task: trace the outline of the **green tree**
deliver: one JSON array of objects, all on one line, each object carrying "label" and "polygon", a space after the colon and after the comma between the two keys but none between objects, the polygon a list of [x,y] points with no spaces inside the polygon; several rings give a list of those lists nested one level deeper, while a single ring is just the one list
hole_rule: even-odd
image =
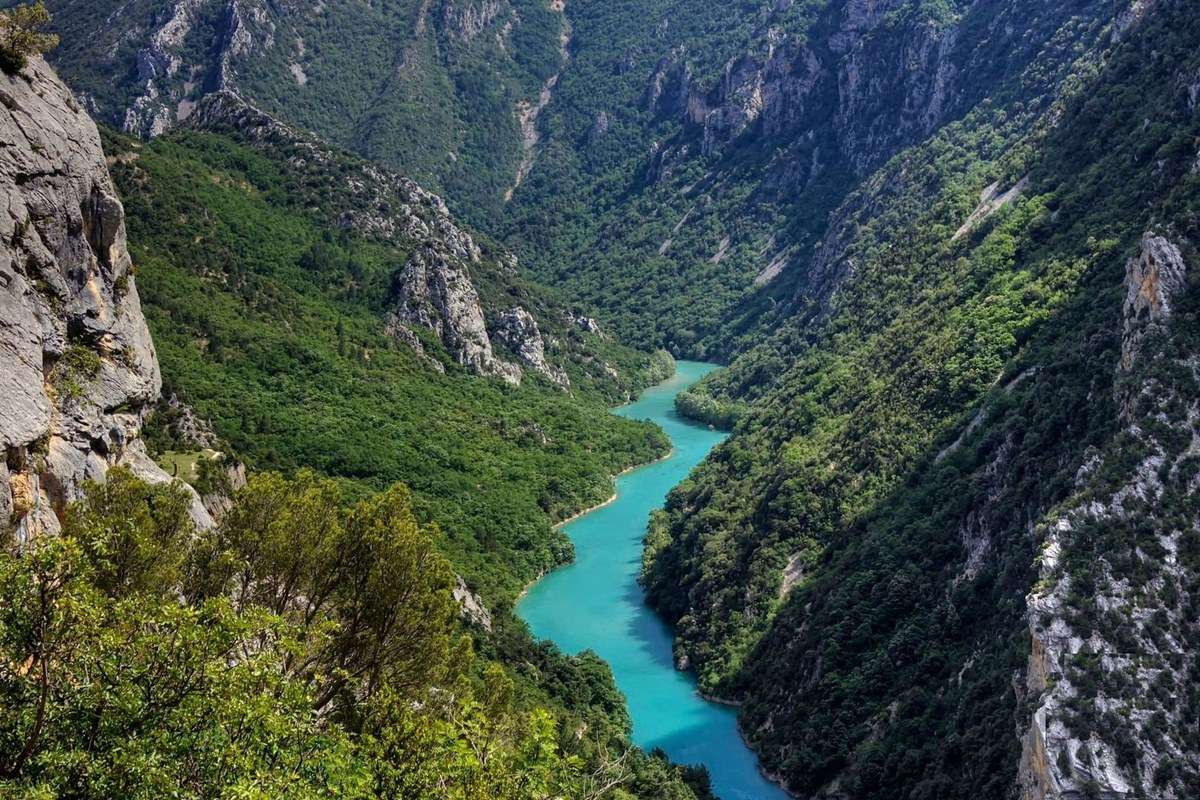
[{"label": "green tree", "polygon": [[314,684],[316,706],[324,708],[336,702],[345,710],[372,694],[385,682],[404,695],[443,679],[449,667],[455,606],[450,594],[451,572],[447,560],[435,549],[436,529],[417,522],[408,490],[400,484],[347,510],[338,483],[302,469],[292,480],[270,472],[253,476],[212,538],[200,547],[188,580],[190,597],[231,596],[238,609],[263,608],[297,626],[299,646],[284,662],[289,674]]},{"label": "green tree", "polygon": [[7,10],[0,11],[0,68],[10,73],[17,72],[25,67],[30,56],[43,54],[57,46],[60,38],[55,34],[43,32],[43,29],[49,24],[51,17],[43,2],[39,0],[31,5],[23,4]]},{"label": "green tree", "polygon": [[65,521],[64,535],[77,541],[86,553],[91,570],[91,579],[98,588],[113,597],[145,592],[169,592],[179,583],[187,547],[196,532],[187,512],[193,499],[183,486],[176,483],[152,486],[138,479],[127,468],[110,469],[105,482],[86,486],[84,499],[70,508]]},{"label": "green tree", "polygon": [[[529,697],[500,665],[475,658],[469,637],[458,636],[448,564],[435,548],[436,529],[420,524],[402,485],[347,508],[337,483],[304,471],[289,479],[276,474],[254,475],[217,531],[197,532],[187,520],[189,495],[178,486],[148,486],[119,468],[103,484],[87,484],[83,500],[68,508],[64,534],[0,548],[0,730],[0,797],[77,798],[162,798],[403,798],[407,800],[628,800],[617,787],[649,781],[642,795],[685,800],[693,795],[653,760],[638,774],[625,744],[587,758],[580,735],[588,727],[563,721]],[[664,782],[683,794],[658,791]]]},{"label": "green tree", "polygon": [[[352,757],[354,744],[343,730],[323,724],[304,685],[287,677],[281,663],[294,646],[295,628],[259,608],[239,613],[227,598],[214,598],[195,605],[181,603],[169,584],[157,585],[148,578],[170,574],[153,568],[119,570],[113,564],[144,565],[145,534],[113,535],[131,508],[139,517],[138,503],[122,502],[137,494],[133,479],[116,471],[115,485],[91,485],[81,506],[71,510],[68,535],[38,538],[23,548],[0,552],[0,705],[0,795],[92,798],[217,797],[280,797],[359,796],[364,780]],[[167,487],[143,487],[145,496],[171,492]],[[137,526],[157,529],[142,518]]]}]

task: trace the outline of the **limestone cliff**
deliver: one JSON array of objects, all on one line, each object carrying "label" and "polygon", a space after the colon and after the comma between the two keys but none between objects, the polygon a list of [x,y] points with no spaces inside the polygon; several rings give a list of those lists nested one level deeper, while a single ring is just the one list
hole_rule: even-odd
[{"label": "limestone cliff", "polygon": [[[153,344],[140,308],[132,262],[126,246],[123,210],[108,175],[96,125],[44,61],[34,58],[19,75],[0,74],[0,190],[5,194],[7,213],[0,217],[0,306],[0,434],[6,457],[0,468],[0,518],[12,524],[19,539],[57,530],[65,505],[79,496],[85,480],[101,480],[111,466],[121,464],[152,483],[172,480],[149,458],[139,436],[143,419],[160,392],[161,380]],[[197,497],[191,513],[199,525],[212,523]]]},{"label": "limestone cliff", "polygon": [[[1187,703],[1196,668],[1196,565],[1194,561],[1194,523],[1170,517],[1163,509],[1195,496],[1200,484],[1194,474],[1194,459],[1200,451],[1200,409],[1195,380],[1200,354],[1166,346],[1174,323],[1172,309],[1185,290],[1187,266],[1176,242],[1149,232],[1126,267],[1121,357],[1117,366],[1117,406],[1124,447],[1132,456],[1132,467],[1115,485],[1103,479],[1102,454],[1093,454],[1076,474],[1077,500],[1044,522],[1039,583],[1027,598],[1032,648],[1025,683],[1038,700],[1024,743],[1019,777],[1023,800],[1040,800],[1094,796],[1115,800],[1142,796],[1150,785],[1161,800],[1191,797],[1181,778],[1200,770]],[[1098,532],[1132,532],[1136,541],[1130,556],[1120,547],[1095,547]],[[1104,715],[1100,726],[1087,720],[1095,708]]]},{"label": "limestone cliff", "polygon": [[[554,82],[540,72],[546,19],[564,28],[561,3],[516,3],[511,0],[417,0],[383,3],[331,3],[326,0],[165,0],[158,2],[105,3],[94,0],[47,0],[63,45],[50,57],[98,120],[148,139],[184,124],[204,97],[223,90],[236,91],[263,108],[334,143],[404,172],[441,191],[471,187],[454,198],[499,206],[505,187],[533,163],[537,112],[547,104]],[[509,100],[481,108],[474,87],[462,84],[460,75],[477,70],[488,75],[487,90]],[[558,42],[547,41],[551,53]]]},{"label": "limestone cliff", "polygon": [[[480,374],[494,376],[515,385],[520,383],[521,371],[519,367],[497,358],[493,352],[479,298],[464,264],[435,244],[424,245],[412,254],[397,277],[394,308],[385,322],[396,336],[399,327],[417,325],[433,331],[456,361]],[[398,339],[406,343],[409,338],[399,333]]]},{"label": "limestone cliff", "polygon": [[513,351],[524,364],[564,390],[570,388],[570,382],[564,370],[548,362],[545,355],[546,343],[541,333],[537,320],[524,308],[517,306],[505,312],[501,315],[495,330],[496,336],[503,344]]}]

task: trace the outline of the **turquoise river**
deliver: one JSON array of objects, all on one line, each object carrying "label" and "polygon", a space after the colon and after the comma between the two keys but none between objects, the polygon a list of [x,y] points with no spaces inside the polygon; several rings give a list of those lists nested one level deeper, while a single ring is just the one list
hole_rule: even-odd
[{"label": "turquoise river", "polygon": [[680,361],[673,379],[645,391],[639,400],[614,411],[623,417],[652,420],[664,429],[674,447],[669,458],[626,472],[616,480],[617,499],[572,521],[564,529],[575,544],[576,561],[546,576],[530,588],[516,609],[538,637],[551,640],[569,654],[591,649],[611,665],[618,685],[627,699],[633,723],[633,741],[647,749],[660,747],[679,763],[702,763],[710,770],[714,792],[723,800],[785,800],[786,794],[759,775],[755,757],[739,738],[734,709],[707,702],[698,695],[693,676],[673,669],[671,629],[646,605],[637,578],[641,562],[642,541],[650,512],[662,506],[668,493],[725,435],[685,421],[674,412],[674,397],[716,367],[710,364]]}]

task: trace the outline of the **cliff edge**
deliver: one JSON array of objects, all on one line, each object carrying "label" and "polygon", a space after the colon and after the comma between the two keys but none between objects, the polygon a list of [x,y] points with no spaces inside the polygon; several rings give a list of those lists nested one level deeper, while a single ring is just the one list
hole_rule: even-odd
[{"label": "cliff edge", "polygon": [[[102,479],[109,468],[119,463],[150,483],[172,480],[150,459],[139,437],[143,420],[160,393],[161,379],[154,347],[142,313],[126,239],[123,209],[110,179],[96,126],[48,64],[36,57],[20,73],[0,75],[0,194],[4,195],[6,212],[0,215],[0,425],[0,439],[5,456],[0,465],[0,518],[10,523],[20,541],[44,532],[57,532],[65,505],[78,497],[85,481]],[[197,498],[191,513],[197,525],[211,525],[211,519]]]}]

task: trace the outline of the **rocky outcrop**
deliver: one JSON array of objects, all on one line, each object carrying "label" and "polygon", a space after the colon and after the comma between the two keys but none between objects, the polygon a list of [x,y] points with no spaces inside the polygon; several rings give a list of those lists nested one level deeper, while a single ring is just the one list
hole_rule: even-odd
[{"label": "rocky outcrop", "polygon": [[602,110],[598,112],[588,133],[588,142],[590,146],[594,145],[608,133],[611,127],[611,121],[608,113]]},{"label": "rocky outcrop", "polygon": [[765,59],[744,55],[726,64],[722,80],[717,90],[704,97],[693,94],[688,100],[688,115],[692,122],[703,127],[701,152],[706,155],[714,154],[758,123],[761,135],[771,137],[779,135],[803,118],[806,110],[806,100],[816,87],[823,73],[822,64],[809,48],[793,48],[776,30],[768,34],[769,48]]},{"label": "rocky outcrop", "polygon": [[999,182],[994,182],[983,189],[980,195],[979,203],[951,239],[958,240],[975,229],[984,221],[999,210],[1010,204],[1020,197],[1028,184],[1028,176],[1025,176],[1008,189],[1002,192],[999,188]]},{"label": "rocky outcrop", "polygon": [[179,115],[178,98],[173,97],[172,87],[184,64],[179,52],[194,27],[197,15],[208,0],[177,0],[164,16],[164,21],[149,34],[147,44],[137,52],[137,79],[141,86],[141,93],[125,111],[123,127],[128,132],[147,137],[160,135],[174,125]]},{"label": "rocky outcrop", "polygon": [[219,520],[233,508],[236,492],[246,486],[247,480],[246,467],[243,463],[218,452],[205,452],[203,457],[212,459],[218,472],[211,484],[201,496],[202,503],[214,520]]},{"label": "rocky outcrop", "polygon": [[169,427],[172,438],[196,449],[216,449],[219,445],[219,440],[210,423],[196,414],[193,408],[179,400],[173,393],[163,404],[164,409],[159,412],[168,414],[171,418]]},{"label": "rocky outcrop", "polygon": [[545,343],[536,320],[528,311],[519,306],[502,313],[495,327],[496,338],[512,351],[526,366],[545,377],[558,387],[568,391],[570,382],[563,368],[548,363],[545,354]]},{"label": "rocky outcrop", "polygon": [[[885,19],[901,4],[896,0],[852,0],[830,5],[825,22],[814,27],[833,31],[821,42],[788,31],[771,16],[757,34],[762,51],[746,52],[729,60],[715,86],[697,86],[686,63],[687,53],[680,48],[661,60],[650,77],[643,97],[647,107],[658,113],[678,116],[700,129],[701,153],[713,156],[748,131],[767,138],[788,134],[808,134],[824,124],[829,124],[842,152],[863,174],[906,141],[929,132],[943,120],[957,94],[955,83],[959,75],[952,60],[957,39],[955,29],[929,21],[884,26]],[[865,41],[884,28],[876,47],[865,47]],[[773,15],[783,15],[790,9],[790,2],[775,6]],[[819,108],[824,120],[812,116]]]},{"label": "rocky outcrop", "polygon": [[643,96],[643,102],[647,109],[657,114],[668,116],[683,116],[687,111],[691,88],[691,72],[684,60],[685,50],[677,49],[668,56],[661,58],[651,75]]},{"label": "rocky outcrop", "polygon": [[[1032,646],[1024,684],[1037,702],[1024,742],[1018,782],[1023,800],[1073,800],[1090,796],[1112,800],[1149,796],[1166,800],[1184,800],[1200,775],[1187,689],[1197,675],[1196,645],[1200,632],[1194,613],[1200,579],[1193,556],[1196,519],[1179,518],[1174,510],[1200,489],[1189,464],[1200,451],[1200,402],[1196,378],[1200,355],[1166,345],[1173,305],[1186,285],[1186,266],[1178,246],[1160,235],[1147,233],[1126,268],[1121,357],[1116,368],[1121,447],[1131,465],[1116,484],[1105,478],[1103,453],[1087,454],[1076,476],[1079,499],[1048,520],[1042,528],[1040,580],[1027,599]],[[1094,541],[1104,535],[1109,544],[1098,551]],[[1174,369],[1182,380],[1169,378]]]},{"label": "rocky outcrop", "polygon": [[276,28],[272,12],[262,4],[251,0],[229,0],[223,15],[222,28],[217,32],[221,39],[221,47],[217,62],[217,74],[214,89],[231,89],[237,85],[238,69],[246,65],[253,65],[257,55],[274,47]]},{"label": "rocky outcrop", "polygon": [[286,124],[248,103],[237,93],[226,90],[211,94],[198,103],[187,123],[189,128],[222,133],[282,156],[295,171],[293,176],[314,192],[320,192],[326,200],[321,209],[333,214],[333,221],[366,237],[399,243],[434,243],[449,256],[471,264],[480,263],[481,251],[471,234],[455,221],[443,199],[410,179],[369,162],[353,159],[308,133]]},{"label": "rocky outcrop", "polygon": [[490,633],[493,628],[491,615],[480,597],[472,591],[461,576],[456,576],[455,586],[452,590],[452,595],[459,607],[461,617],[464,621],[477,626]]},{"label": "rocky outcrop", "polygon": [[[953,104],[962,94],[957,82],[959,75],[955,62],[958,28],[929,21],[916,24],[886,35],[893,40],[881,46],[868,47],[857,42],[842,60],[837,73],[838,101],[836,123],[841,150],[856,170],[862,174],[880,163],[881,157],[896,151],[907,142],[930,133],[944,120]],[[872,14],[872,25],[879,18]]]},{"label": "rocky outcrop", "polygon": [[[97,130],[71,94],[42,60],[34,58],[21,75],[0,75],[0,190],[5,194],[7,213],[0,217],[0,239],[9,245],[0,252],[0,435],[6,460],[0,475],[0,503],[21,540],[58,529],[58,517],[68,503],[79,497],[85,481],[102,480],[110,466],[122,464],[153,483],[171,480],[150,458],[139,438],[143,418],[160,393],[161,381],[155,351],[141,310],[125,236],[124,213],[107,172]],[[197,525],[212,524],[197,496],[191,510]]]},{"label": "rocky outcrop", "polygon": [[[274,47],[275,23],[268,9],[250,0],[175,0],[143,30],[134,21],[122,18],[128,9],[122,7],[114,11],[108,22],[131,26],[125,35],[130,41],[142,37],[146,43],[137,51],[137,79],[139,93],[124,111],[122,126],[129,133],[147,138],[161,135],[188,119],[198,98],[209,92],[223,90],[237,85],[238,69],[254,56]],[[198,51],[202,55],[191,62],[188,57]],[[304,74],[301,68],[296,81]]]},{"label": "rocky outcrop", "polygon": [[1131,369],[1146,335],[1155,330],[1161,331],[1171,316],[1174,298],[1186,288],[1186,267],[1178,247],[1162,236],[1146,233],[1142,240],[1139,254],[1129,260],[1126,266],[1126,290],[1121,366],[1125,370]]},{"label": "rocky outcrop", "polygon": [[396,279],[393,307],[387,318],[389,327],[418,325],[435,332],[449,354],[460,364],[480,374],[498,377],[514,385],[520,384],[521,370],[516,365],[500,360],[493,352],[480,301],[465,265],[453,255],[432,244],[426,244],[412,254]]},{"label": "rocky outcrop", "polygon": [[[484,265],[483,253],[471,234],[456,222],[443,199],[404,177],[368,162],[353,159],[247,103],[234,92],[222,91],[201,100],[188,122],[189,127],[223,133],[272,153],[294,167],[293,178],[324,198],[322,209],[333,222],[360,235],[411,251],[393,281],[392,305],[384,321],[386,332],[418,355],[431,368],[443,372],[443,364],[429,354],[414,330],[414,326],[434,332],[454,361],[482,375],[497,377],[511,384],[520,384],[521,368],[494,355],[483,308],[470,271]],[[504,253],[491,256],[500,270],[515,271],[515,258]],[[544,363],[546,375],[557,383],[567,377]],[[537,344],[531,339],[526,349],[532,357]],[[535,357],[528,365],[542,372]],[[524,359],[521,349],[512,348]]]},{"label": "rocky outcrop", "polygon": [[596,319],[582,315],[577,315],[569,318],[569,321],[580,331],[594,335],[603,336],[604,334],[600,325]]},{"label": "rocky outcrop", "polygon": [[500,0],[450,0],[443,8],[443,26],[447,33],[464,42],[470,42],[486,30],[501,14],[507,6]]},{"label": "rocky outcrop", "polygon": [[[224,451],[228,449],[213,429],[209,421],[199,416],[193,408],[173,394],[158,404],[153,413],[152,425],[158,429],[160,438],[170,443],[165,446],[173,451],[197,454],[197,473],[193,476],[172,473],[172,477],[190,481],[200,494],[201,502],[214,520],[218,520],[232,508],[235,493],[246,485],[246,466]],[[159,447],[164,446],[160,439]]]}]

